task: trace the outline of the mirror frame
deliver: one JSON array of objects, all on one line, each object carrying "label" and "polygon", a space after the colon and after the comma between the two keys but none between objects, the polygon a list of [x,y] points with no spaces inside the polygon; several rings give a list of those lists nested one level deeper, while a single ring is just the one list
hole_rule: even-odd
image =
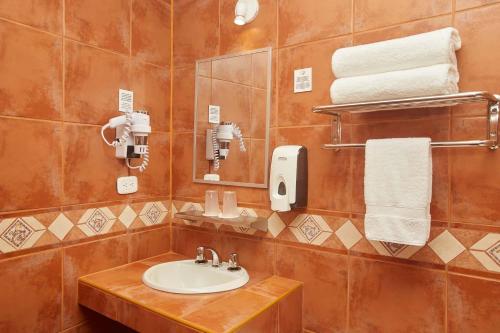
[{"label": "mirror frame", "polygon": [[[201,59],[196,61],[195,72],[195,87],[194,116],[193,149],[192,179],[194,183],[198,183],[220,185],[225,185],[245,187],[256,188],[268,188],[269,178],[269,160],[270,138],[271,103],[272,93],[272,47],[262,48],[209,58]],[[197,80],[199,65],[203,62],[218,60],[251,54],[264,52],[268,51],[267,65],[267,83],[266,106],[266,119],[264,168],[265,177],[263,183],[256,183],[232,181],[226,181],[222,180],[218,181],[209,181],[197,178],[196,177],[197,134],[198,93],[198,80]]]}]

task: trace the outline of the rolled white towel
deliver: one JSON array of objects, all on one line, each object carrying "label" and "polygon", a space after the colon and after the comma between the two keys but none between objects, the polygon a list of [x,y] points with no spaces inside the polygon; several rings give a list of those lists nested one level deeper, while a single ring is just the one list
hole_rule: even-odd
[{"label": "rolled white towel", "polygon": [[362,76],[338,79],[334,81],[330,89],[331,98],[334,104],[340,104],[373,101],[396,99],[425,96],[453,94],[458,92],[458,81],[459,77],[458,72],[455,66],[446,64],[442,64],[419,68]]},{"label": "rolled white towel", "polygon": [[452,64],[456,65],[456,58],[455,51],[461,48],[461,40],[458,31],[453,28],[449,27],[443,29],[396,39],[338,49],[334,53],[332,57],[332,66],[334,74],[337,78],[341,78],[379,73],[423,67],[438,64]]}]

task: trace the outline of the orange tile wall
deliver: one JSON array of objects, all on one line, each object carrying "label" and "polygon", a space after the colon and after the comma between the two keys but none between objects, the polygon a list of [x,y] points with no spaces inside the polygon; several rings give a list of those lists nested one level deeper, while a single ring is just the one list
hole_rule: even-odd
[{"label": "orange tile wall", "polygon": [[[269,46],[273,47],[274,63],[271,145],[298,144],[306,146],[309,152],[309,200],[307,209],[299,212],[337,218],[349,218],[359,230],[363,230],[364,201],[363,196],[364,152],[359,150],[325,151],[319,147],[329,141],[331,129],[329,116],[312,115],[311,106],[329,104],[329,87],[334,78],[330,68],[330,56],[339,47],[385,40],[454,25],[460,32],[464,47],[458,52],[461,91],[487,90],[498,93],[500,89],[498,34],[500,30],[500,1],[458,0],[413,1],[409,0],[260,0],[260,13],[255,21],[241,28],[233,24],[235,0],[176,0],[173,5],[174,18],[173,101],[173,198],[182,201],[203,202],[204,190],[215,187],[192,183],[192,154],[194,91],[194,63],[198,59]],[[303,245],[286,237],[272,239],[174,226],[173,249],[191,255],[196,244],[211,244],[225,251],[238,249],[246,263],[255,268],[305,281],[304,325],[309,332],[487,332],[500,331],[499,309],[500,277],[496,272],[486,272],[472,256],[463,253],[447,265],[437,259],[426,261],[434,253],[427,247],[410,260],[385,257],[366,250],[370,245],[365,240],[350,250],[338,250],[335,244],[320,246]],[[434,151],[434,182],[432,208],[433,238],[447,228],[468,248],[487,233],[500,234],[500,153],[479,149],[443,149]],[[345,118],[345,142],[363,142],[370,138],[428,136],[435,140],[456,140],[479,139],[486,132],[483,106],[388,112]],[[218,186],[219,191],[236,189],[241,206],[269,209],[268,190]],[[293,95],[292,84],[293,69],[312,66],[314,91]],[[258,257],[258,262],[267,261],[268,267],[256,267],[252,262]]]},{"label": "orange tile wall", "polygon": [[[164,0],[2,0],[0,10],[0,219],[37,213],[50,220],[61,210],[71,216],[83,208],[113,205],[134,207],[142,202],[168,199],[170,185],[175,199],[201,202],[205,189],[212,187],[191,183],[194,86],[194,60],[266,46],[274,47],[274,84],[271,147],[283,144],[303,144],[309,149],[311,174],[308,209],[299,213],[320,214],[333,220],[348,218],[361,230],[363,213],[363,151],[329,152],[319,148],[330,136],[329,118],[310,113],[311,106],[329,103],[328,88],[333,78],[330,69],[330,56],[338,47],[387,39],[453,25],[460,30],[464,47],[459,53],[461,89],[499,91],[497,37],[500,2],[492,0],[383,1],[379,0],[260,0],[261,10],[256,22],[240,28],[232,24],[235,0],[176,0],[170,5]],[[308,332],[494,332],[500,330],[499,309],[500,286],[498,274],[460,267],[481,266],[474,258],[459,256],[452,266],[420,260],[428,254],[419,252],[414,260],[394,259],[363,251],[364,242],[351,250],[341,250],[333,242],[323,246],[303,245],[290,239],[288,234],[272,239],[173,226],[172,249],[190,256],[197,245],[211,244],[225,254],[237,250],[246,266],[253,270],[286,276],[304,281],[304,325]],[[43,243],[36,249],[0,255],[0,326],[3,331],[119,331],[126,330],[76,306],[76,277],[169,250],[169,227],[156,226],[151,229],[118,230],[85,241],[73,239],[67,243]],[[467,247],[487,233],[500,233],[500,207],[496,199],[500,193],[500,155],[482,149],[472,150],[437,150],[434,157],[433,229],[453,228],[455,236]],[[116,90],[121,87],[134,89],[137,103],[151,111],[153,122],[151,172],[140,176],[141,192],[124,198],[114,193],[114,178],[129,173],[99,138],[99,126],[116,113]],[[462,107],[430,111],[390,112],[347,119],[345,142],[361,142],[368,138],[425,135],[437,140],[478,138],[484,134],[484,109]],[[294,95],[290,86],[293,68],[313,67],[315,90],[310,93]],[[268,191],[233,187],[218,187],[236,190],[242,206],[269,209]],[[170,44],[170,7],[174,10],[172,51]],[[172,125],[169,112],[171,78],[173,89]],[[172,164],[173,177],[170,182],[168,163]]]},{"label": "orange tile wall", "polygon": [[[34,216],[44,225],[43,237],[30,249],[0,254],[0,332],[112,332],[128,330],[77,306],[76,280],[79,276],[167,251],[171,248],[168,223],[145,228],[138,218],[128,230],[117,220],[108,234],[87,238],[75,225],[86,208],[106,206],[118,217],[127,204],[138,213],[144,202],[168,201],[170,193],[170,127],[171,11],[170,1],[158,0],[1,0],[0,5],[0,222],[5,223],[7,217]],[[118,88],[129,89],[135,91],[135,109],[144,108],[151,113],[153,132],[150,137],[151,153],[150,168],[143,174],[128,170],[124,163],[114,158],[114,150],[106,146],[100,137],[100,126],[118,114]],[[136,194],[124,196],[116,194],[116,177],[137,174],[141,190]],[[46,228],[62,211],[75,226],[62,241],[58,239]]]}]

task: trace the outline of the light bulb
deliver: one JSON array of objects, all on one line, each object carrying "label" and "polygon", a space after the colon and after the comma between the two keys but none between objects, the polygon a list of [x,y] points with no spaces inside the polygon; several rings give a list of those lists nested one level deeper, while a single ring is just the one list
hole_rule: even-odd
[{"label": "light bulb", "polygon": [[241,26],[246,24],[244,16],[236,16],[234,20],[234,24]]}]

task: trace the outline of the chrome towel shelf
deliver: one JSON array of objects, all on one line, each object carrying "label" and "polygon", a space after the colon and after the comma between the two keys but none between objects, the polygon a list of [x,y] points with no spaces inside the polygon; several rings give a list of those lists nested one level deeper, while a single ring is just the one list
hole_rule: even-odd
[{"label": "chrome towel shelf", "polygon": [[335,117],[336,129],[333,136],[334,143],[322,145],[324,149],[357,148],[365,147],[365,143],[341,143],[342,131],[341,115],[344,113],[363,113],[392,110],[416,108],[441,107],[472,103],[487,102],[487,132],[486,139],[480,140],[456,141],[432,142],[431,147],[487,147],[493,150],[498,149],[498,136],[500,101],[500,95],[493,94],[482,91],[480,92],[468,92],[446,95],[430,96],[392,100],[321,106],[314,107],[312,110],[314,113],[327,114]]}]

